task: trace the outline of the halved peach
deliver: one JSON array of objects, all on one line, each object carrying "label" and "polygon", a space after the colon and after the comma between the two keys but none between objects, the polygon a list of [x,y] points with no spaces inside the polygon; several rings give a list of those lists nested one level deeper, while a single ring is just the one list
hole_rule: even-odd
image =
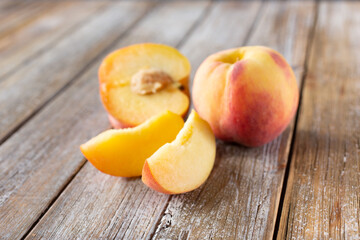
[{"label": "halved peach", "polygon": [[184,122],[181,116],[166,110],[165,112],[148,120],[142,124],[134,128],[122,129],[112,129],[104,132],[93,138],[84,144],[81,145],[80,148],[85,157],[99,170],[103,172],[114,176],[131,177],[140,176],[145,160],[155,152],[160,147],[166,143],[173,141],[178,133],[184,125]]},{"label": "halved peach", "polygon": [[199,115],[193,110],[183,128],[179,133],[174,141],[166,144],[160,148],[149,158],[145,162],[142,174],[142,181],[151,188],[159,192],[170,194],[176,194],[191,191],[203,184],[210,174],[214,164],[216,150],[215,137],[208,123],[199,117]]},{"label": "halved peach", "polygon": [[137,126],[151,117],[168,110],[183,116],[187,113],[189,105],[189,98],[188,81],[190,73],[190,62],[179,51],[172,47],[160,44],[148,43],[137,44],[122,48],[108,55],[103,61],[99,69],[99,73],[100,93],[102,101],[109,115],[111,124],[116,128]]}]

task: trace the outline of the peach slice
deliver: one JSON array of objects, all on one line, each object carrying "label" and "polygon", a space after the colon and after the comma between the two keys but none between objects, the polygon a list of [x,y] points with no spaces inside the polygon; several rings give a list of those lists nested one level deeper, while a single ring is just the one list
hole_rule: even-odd
[{"label": "peach slice", "polygon": [[104,106],[109,114],[110,122],[114,128],[133,127],[142,123],[151,117],[168,110],[183,116],[187,113],[189,105],[189,98],[188,81],[190,73],[190,62],[179,51],[172,47],[160,44],[148,43],[137,44],[122,48],[108,55],[103,61],[99,69],[100,95]]},{"label": "peach slice", "polygon": [[142,174],[142,181],[151,188],[159,192],[170,194],[177,194],[191,191],[203,184],[208,177],[213,167],[215,158],[216,150],[215,137],[208,123],[199,117],[199,115],[193,110],[190,115],[183,128],[179,133],[174,141],[166,144],[160,148],[149,158],[145,162]]},{"label": "peach slice", "polygon": [[144,161],[156,151],[160,147],[165,144],[174,140],[184,124],[182,117],[169,111],[165,111],[165,112],[148,120],[142,124],[134,128],[122,129],[117,130],[113,129],[105,131],[80,146],[80,148],[85,157],[99,170],[103,172],[114,176],[129,177],[141,176]]}]

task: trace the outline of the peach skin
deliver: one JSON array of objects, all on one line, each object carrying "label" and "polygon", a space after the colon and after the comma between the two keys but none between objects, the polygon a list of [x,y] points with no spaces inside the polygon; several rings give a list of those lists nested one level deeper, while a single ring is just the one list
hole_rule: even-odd
[{"label": "peach skin", "polygon": [[217,138],[227,141],[233,141],[248,146],[259,146],[265,144],[279,136],[288,125],[296,113],[299,97],[299,92],[295,76],[290,66],[279,53],[269,48],[260,46],[250,46],[222,51],[209,56],[199,67],[194,78],[192,96],[194,105],[200,116],[209,123]]}]

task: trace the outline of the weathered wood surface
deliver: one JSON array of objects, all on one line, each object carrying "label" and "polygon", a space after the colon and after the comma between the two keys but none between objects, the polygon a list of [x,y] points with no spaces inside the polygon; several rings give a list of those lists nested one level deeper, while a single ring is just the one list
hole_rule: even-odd
[{"label": "weathered wood surface", "polygon": [[[23,236],[26,232],[58,195],[61,190],[78,170],[83,161],[78,148],[79,141],[83,141],[91,136],[88,132],[91,127],[82,132],[77,130],[83,126],[81,119],[86,118],[86,114],[91,112],[92,105],[86,101],[87,91],[83,91],[80,95],[74,90],[69,98],[73,100],[70,104],[57,99],[58,104],[51,111],[47,110],[35,116],[33,120],[29,121],[18,131],[0,146],[0,237],[13,239]],[[16,101],[15,96],[23,94],[32,99],[37,97],[43,100],[44,96],[48,96],[44,91],[55,92],[59,84],[69,81],[69,77],[84,66],[98,52],[123,32],[135,21],[144,14],[151,4],[125,2],[115,4],[100,13],[87,25],[79,29],[71,40],[60,43],[55,51],[56,55],[48,54],[29,65],[35,68],[34,72],[27,66],[22,68],[30,71],[21,70],[23,79],[14,78],[15,85],[8,86],[6,81],[0,83],[5,88],[0,88],[0,102],[1,124],[16,116],[11,113],[16,112],[15,108],[22,109],[32,106],[31,101],[19,106],[12,106]],[[70,51],[75,51],[75,47],[83,54],[78,57],[72,55]],[[96,36],[100,27],[102,28],[101,33],[113,36]],[[89,36],[93,38],[89,43],[83,43]],[[92,85],[94,98],[97,87]],[[75,109],[78,114],[76,119],[72,113]],[[109,26],[102,26],[106,23],[113,21]],[[86,53],[88,47],[93,53]],[[1,128],[2,135],[7,128]],[[57,60],[61,67],[55,66]],[[42,96],[33,96],[37,92]],[[6,95],[12,98],[6,100]],[[98,115],[98,120],[104,120]],[[117,30],[117,34],[111,33]],[[127,15],[130,10],[131,16]],[[64,66],[67,70],[63,71]],[[69,54],[70,58],[65,54]],[[69,69],[70,73],[66,73]]]},{"label": "weathered wood surface", "polygon": [[[320,12],[314,2],[295,2],[173,1],[104,1],[55,1],[16,1],[0,0],[0,124],[0,239],[26,238],[31,239],[215,239],[269,239],[275,236],[280,239],[360,239],[359,199],[360,167],[360,95],[359,74],[360,2],[320,2]],[[193,68],[192,75],[206,56],[219,50],[244,45],[266,45],[276,49],[285,56],[293,67],[300,86],[303,75],[306,79],[299,118],[292,147],[290,146],[295,124],[290,125],[280,137],[263,147],[250,149],[218,141],[217,156],[215,167],[208,181],[200,188],[190,193],[172,196],[156,193],[142,184],[139,178],[126,179],[112,177],[101,173],[82,157],[78,145],[110,126],[98,96],[97,69],[103,56],[114,49],[138,42],[159,42],[175,46],[190,59]],[[285,174],[289,157],[291,162],[289,175]],[[285,200],[280,196],[285,191]],[[281,221],[275,226],[276,218]]]},{"label": "weathered wood surface", "polygon": [[[187,194],[172,196],[167,208],[163,215],[154,237],[156,239],[162,239],[167,238],[174,239],[178,237],[185,239],[270,239],[273,235],[282,186],[292,133],[293,125],[290,125],[280,137],[263,147],[255,148],[247,148],[232,144],[226,144],[219,141],[217,145],[217,156],[215,166],[207,182],[201,187],[193,192]],[[238,24],[225,28],[221,27],[227,22],[221,23],[217,22],[222,13],[232,19],[237,15],[244,16],[242,20],[235,21],[235,23],[242,22],[242,27],[247,26],[246,19],[251,23],[252,19],[240,13],[238,8],[229,3],[219,3],[219,16],[215,17],[213,22],[206,20],[199,33],[189,40],[188,44],[205,41],[210,33],[201,32],[211,28],[218,23],[219,30],[213,32],[210,38],[215,39],[218,33],[218,39],[207,44],[215,43],[214,48],[226,48],[230,45],[237,46],[245,44],[250,45],[267,45],[279,51],[288,59],[290,64],[298,68],[297,75],[298,80],[301,80],[302,71],[309,34],[313,24],[315,5],[310,2],[305,3],[301,2],[281,3],[272,2],[263,4],[258,13],[258,19],[249,35],[234,36],[233,32],[237,30]],[[205,54],[210,54],[213,50],[212,46],[207,46]],[[244,11],[252,11],[245,4]]]},{"label": "weathered wood surface", "polygon": [[[83,164],[84,160],[78,148],[79,144],[85,141],[108,127],[108,122],[98,96],[97,69],[100,63],[100,57],[85,74],[40,112],[4,143],[0,146],[0,235],[9,238],[17,238],[25,234],[59,194]],[[187,2],[167,4],[156,9],[136,27],[132,30],[130,35],[122,39],[114,48],[129,44],[136,38],[140,41],[152,40],[165,42],[173,45],[181,41],[186,33],[206,9],[208,2],[200,2],[195,4]],[[135,188],[146,190],[150,196],[154,194],[144,186],[137,182],[136,186],[125,188],[128,181],[123,181],[119,186],[134,198],[141,200],[138,195],[132,195]],[[142,4],[136,11],[131,11],[134,17],[144,11],[146,5]],[[138,37],[147,30],[152,39]],[[112,178],[108,185],[112,190],[114,182],[120,178]],[[106,219],[95,211],[92,216]],[[156,198],[147,197],[147,199],[157,204]],[[168,16],[170,21],[162,21],[164,16]],[[115,21],[122,21],[122,18],[111,18]],[[101,185],[91,185],[91,188],[97,188]],[[121,195],[117,195],[117,199],[122,202]],[[160,208],[159,213],[164,206],[160,205],[154,209]],[[119,22],[115,22],[114,25],[122,26]],[[107,199],[104,195],[109,204],[114,202]],[[154,224],[150,221],[149,228]],[[164,30],[158,30],[162,25]],[[145,230],[139,226],[139,231]],[[92,170],[91,175],[97,172]],[[84,198],[89,200],[89,195]],[[113,210],[116,205],[108,210]],[[126,7],[123,11],[129,11]],[[99,177],[105,177],[101,173]],[[99,223],[94,222],[97,227]],[[106,53],[111,50],[107,49]]]},{"label": "weathered wood surface", "polygon": [[[110,177],[96,170],[90,163],[86,163],[84,167],[40,221],[29,235],[29,239],[42,237],[54,239],[61,239],[78,238],[82,239],[95,238],[110,238],[127,239],[136,236],[140,239],[151,234],[166,203],[169,196],[156,193],[145,186],[139,178],[129,179]],[[115,45],[114,49],[136,42],[152,41],[161,42],[172,45],[177,45],[203,15],[209,5],[209,1],[200,1],[195,3],[165,3],[156,8],[144,19],[125,37]],[[56,111],[65,101],[70,105],[76,105],[79,100],[72,97],[76,93],[87,97],[79,101],[83,103],[71,112],[62,113],[85,119],[80,126],[74,126],[73,131],[80,132],[81,137],[70,143],[75,146],[71,161],[77,158],[77,163],[82,159],[76,147],[80,144],[108,127],[107,117],[99,118],[99,116],[105,116],[104,110],[98,98],[97,68],[101,62],[96,62],[69,90],[64,93],[54,105],[49,105],[50,111]],[[87,105],[88,113],[84,117],[82,109]]]},{"label": "weathered wood surface", "polygon": [[[87,198],[79,190],[82,186],[86,185],[87,178],[90,176],[104,175],[100,173],[96,174],[97,171],[91,166],[86,165],[85,167],[69,186],[70,190],[66,190],[59,199],[49,211],[30,235],[30,237],[43,236],[55,236],[49,234],[56,234],[53,229],[57,229],[61,227],[61,224],[65,225],[72,224],[79,227],[84,227],[85,218],[90,222],[97,222],[96,220],[92,221],[89,218],[89,212],[85,211],[89,208],[89,204],[94,208],[91,212],[100,212],[109,211],[109,206],[108,199],[128,199],[123,196],[123,191],[119,192],[120,196],[118,198],[113,191],[102,191],[100,199],[96,203],[97,208],[93,207],[93,203],[89,203]],[[259,2],[255,4],[245,3],[216,3],[215,5],[208,15],[204,20],[201,25],[194,29],[194,33],[181,49],[184,52],[188,51],[192,53],[190,59],[197,64],[209,53],[198,51],[198,54],[192,50],[195,46],[199,46],[199,43],[207,41],[207,37],[212,37],[216,34],[219,34],[218,30],[222,29],[222,24],[218,22],[218,29],[214,29],[214,22],[219,21],[219,16],[223,14],[243,22],[248,19],[247,27],[242,30],[243,32],[239,33],[232,38],[230,37],[234,29],[230,27],[221,31],[222,36],[228,36],[227,40],[230,47],[239,45],[239,41],[244,40],[251,28],[253,21],[260,6]],[[159,218],[161,207],[165,207],[167,200],[165,195],[154,193],[155,194],[150,196],[148,195],[144,196],[142,201],[139,201],[136,205],[133,198],[126,201],[122,201],[120,207],[116,204],[114,204],[117,208],[111,210],[116,214],[119,208],[121,208],[123,213],[111,215],[110,226],[107,225],[105,229],[101,229],[94,232],[93,226],[89,227],[90,231],[89,235],[80,235],[81,237],[102,236],[101,234],[106,234],[112,236],[114,229],[118,229],[115,224],[123,223],[124,227],[129,228],[129,232],[118,231],[123,234],[130,234],[129,236],[139,233],[127,224],[125,224],[120,220],[114,223],[113,217],[117,217],[127,222],[144,222],[147,224],[155,219]],[[174,217],[173,221],[180,222],[184,221],[184,225],[179,224],[177,227],[180,229],[186,225],[185,229],[194,224],[193,221],[196,218],[203,223],[208,219],[216,224],[223,221],[206,218],[209,211],[204,211],[204,215],[201,216],[194,214],[195,218],[189,217],[193,212],[196,213],[196,209],[189,209],[188,211],[184,211],[189,201],[194,200],[191,193],[186,195],[184,200],[181,196],[180,205],[185,205],[178,211],[178,215]],[[305,33],[300,31],[297,35],[302,36],[297,40],[291,41],[283,46],[287,47],[300,47],[304,49],[306,48],[307,33],[309,30],[312,22],[313,4],[303,7],[303,8],[297,19],[306,19],[303,23],[306,27],[304,28]],[[264,28],[268,27],[267,22],[278,10],[277,9],[284,10],[276,6],[269,8],[265,6],[266,17],[263,21],[265,25]],[[244,148],[240,148],[231,144],[230,148],[233,148],[231,153],[222,157],[231,161],[235,160],[233,156],[244,150]],[[175,238],[184,234],[176,231],[179,230],[175,227],[167,232],[159,232],[166,235],[161,237]],[[149,207],[149,205],[145,205],[144,202],[151,202],[155,197],[156,199],[155,206],[151,206],[152,211],[150,215],[147,209],[144,210],[144,206]],[[79,202],[79,198],[84,202],[82,203],[83,207],[76,207],[75,210],[71,206],[72,201]],[[304,55],[300,55],[292,62],[297,65],[304,62]],[[58,238],[70,236],[67,234],[79,234],[73,229],[67,231],[64,229],[61,231],[66,233]],[[221,191],[222,184],[216,188],[216,183],[210,179],[212,183],[211,188],[213,188],[217,191]],[[277,182],[279,190],[275,193],[275,197],[279,198],[281,187],[281,179]],[[271,216],[272,218],[270,229],[274,227],[274,222],[276,215],[276,208]],[[291,31],[295,27],[299,26],[290,21],[290,28],[287,24],[284,28],[289,27]],[[261,155],[271,150],[263,150],[252,154],[251,157],[257,154]],[[165,221],[165,225],[169,222],[167,213],[161,222]],[[145,212],[145,216],[140,216],[136,215],[136,211]],[[239,9],[234,8],[237,6],[243,8],[243,14],[239,14]],[[140,179],[139,179],[131,183],[136,185],[141,184]],[[282,21],[293,14],[290,10],[289,15],[283,16]],[[225,144],[220,144],[219,148],[220,150],[227,147]],[[210,43],[209,45],[203,49],[209,49],[208,51],[212,50]],[[234,163],[229,165],[227,171],[234,167]],[[230,182],[228,188],[237,184],[233,182]],[[203,197],[199,200],[208,200],[212,198]],[[147,236],[148,232],[141,232],[142,236]],[[174,199],[170,203],[169,208],[173,207]],[[66,212],[65,216],[69,216],[71,217],[65,217],[58,214]],[[278,202],[278,199],[272,203],[275,207]],[[218,229],[214,228],[214,232],[220,231],[221,225]],[[260,29],[258,34],[253,34],[260,36],[260,33],[264,30]],[[279,46],[283,45],[283,42],[278,41]],[[228,204],[230,208],[234,204],[240,203],[238,202],[232,204]],[[292,7],[294,12],[297,7],[297,5]],[[218,170],[220,174],[224,174],[224,171]],[[140,225],[140,229],[144,229],[144,225]],[[248,162],[249,164],[251,159],[248,155]],[[276,157],[274,161],[276,164],[278,159]],[[281,170],[283,174],[284,169],[282,165]],[[128,217],[124,220],[124,213]],[[85,230],[80,233],[81,234],[86,234]],[[271,229],[268,235],[272,235]],[[117,237],[123,237],[127,235],[121,235]],[[285,150],[286,151],[286,146],[282,146]],[[311,13],[306,13],[309,9]],[[149,190],[144,190],[147,194]],[[67,208],[64,204],[69,204]],[[217,212],[221,215],[221,210]],[[71,216],[76,216],[75,220]],[[186,218],[187,217],[191,218],[188,221]],[[38,226],[43,226],[39,229],[38,231]],[[54,227],[49,229],[49,225]],[[233,28],[237,27],[234,23]],[[285,140],[286,145],[289,141]],[[215,206],[218,202],[214,201]],[[97,218],[100,216],[96,215],[94,216]],[[197,57],[199,61],[195,61]],[[278,143],[279,147],[282,143]],[[260,177],[260,173],[256,174]],[[147,198],[151,196],[151,200]],[[179,204],[179,200],[175,203]],[[234,212],[234,214],[238,214],[238,212]],[[183,220],[181,216],[185,216]],[[43,233],[47,230],[47,234]],[[211,26],[214,31],[211,31]],[[292,52],[287,53],[292,55]],[[262,161],[261,156],[259,161]],[[118,188],[114,191],[119,191]],[[163,225],[160,225],[161,230]],[[217,47],[220,49],[221,45]],[[142,217],[141,221],[138,219]],[[96,233],[98,235],[91,235]],[[198,56],[202,54],[204,56]],[[155,196],[158,196],[158,200]],[[244,221],[246,218],[244,215]],[[159,237],[157,234],[155,237]],[[196,238],[196,235],[192,237]],[[76,199],[75,201],[71,199]]]},{"label": "weathered wood surface", "polygon": [[57,43],[50,49],[37,57],[35,57],[11,75],[0,81],[0,142],[15,130],[20,125],[35,113],[57,93],[75,78],[103,51],[119,37],[135,22],[140,18],[153,3],[136,2],[124,1],[111,4],[107,8],[90,18],[88,23],[77,29]]},{"label": "weathered wood surface", "polygon": [[321,2],[314,40],[309,63],[309,68],[304,87],[301,109],[298,122],[292,159],[283,208],[278,239],[360,239],[360,111],[360,47],[359,43],[360,35],[360,2]]},{"label": "weathered wood surface", "polygon": [[[55,239],[78,238],[111,238],[126,239],[136,236],[140,239],[148,235],[152,232],[167,201],[168,196],[155,193],[142,184],[140,178],[125,179],[106,176],[95,169],[91,164],[87,163],[56,202],[30,234],[28,238],[38,238],[42,236]],[[206,10],[209,2],[203,1],[195,3],[172,3],[161,5],[152,12],[121,41],[115,45],[114,49],[134,42],[155,41],[173,45],[177,45]],[[92,121],[99,121],[99,115],[104,115],[104,111],[98,99],[97,80],[96,72],[100,63],[96,62],[91,68],[78,82],[89,85],[83,93],[88,93],[89,99],[83,102],[91,102],[91,115],[86,118],[81,129],[84,133],[84,138],[78,141],[77,145],[86,140],[91,135],[93,136],[107,127],[108,123],[106,119],[92,127]],[[89,191],[95,194],[89,199]],[[90,85],[89,81],[90,77],[94,80]],[[73,91],[65,95],[71,96]],[[70,223],[72,228],[66,228]],[[88,132],[90,127],[93,132]],[[164,21],[166,15],[168,20]],[[74,208],[74,204],[79,207]]]},{"label": "weathered wood surface", "polygon": [[26,3],[22,1],[12,0],[2,0],[4,1],[0,1],[0,18],[5,15],[9,15],[10,14],[15,10],[20,7],[22,7],[22,4],[26,4]]},{"label": "weathered wood surface", "polygon": [[26,63],[23,62],[30,61],[33,57],[37,58],[40,53],[48,51],[54,46],[59,39],[63,38],[67,38],[69,34],[81,25],[85,25],[96,13],[104,7],[104,3],[100,2],[91,2],[87,3],[81,2],[57,2],[53,8],[46,11],[29,24],[15,31],[0,38],[0,81],[4,79],[12,73],[18,71],[20,67]]},{"label": "weathered wood surface", "polygon": [[55,5],[48,2],[40,3],[35,3],[20,2],[16,3],[12,4],[6,4],[5,7],[8,6],[8,10],[1,11],[0,16],[0,37],[4,36],[20,29],[30,24],[47,11],[51,10]]}]

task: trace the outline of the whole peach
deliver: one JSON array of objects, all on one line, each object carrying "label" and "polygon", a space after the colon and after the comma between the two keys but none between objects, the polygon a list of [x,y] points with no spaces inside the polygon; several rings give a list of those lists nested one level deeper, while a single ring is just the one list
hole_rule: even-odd
[{"label": "whole peach", "polygon": [[295,76],[290,66],[281,54],[269,48],[260,46],[251,46],[221,51],[210,56],[201,64],[196,73],[193,84],[192,97],[194,105],[200,116],[209,123],[217,138],[227,141],[233,141],[248,146],[259,146],[274,140],[286,127],[294,116],[298,106],[299,92]]}]

